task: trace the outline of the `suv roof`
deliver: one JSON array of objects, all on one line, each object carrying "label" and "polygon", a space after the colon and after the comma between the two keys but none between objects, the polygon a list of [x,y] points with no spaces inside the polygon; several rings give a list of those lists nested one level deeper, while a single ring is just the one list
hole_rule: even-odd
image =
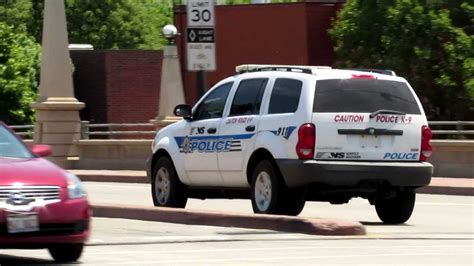
[{"label": "suv roof", "polygon": [[303,73],[317,75],[323,74],[324,72],[328,72],[329,69],[331,72],[338,71],[350,71],[351,73],[355,71],[360,72],[367,72],[386,75],[392,76],[396,76],[395,72],[391,70],[377,69],[358,68],[350,69],[333,69],[329,66],[316,66],[294,65],[278,65],[256,64],[246,64],[242,65],[236,66],[236,72],[240,74],[251,72],[272,71],[283,71],[290,72]]}]

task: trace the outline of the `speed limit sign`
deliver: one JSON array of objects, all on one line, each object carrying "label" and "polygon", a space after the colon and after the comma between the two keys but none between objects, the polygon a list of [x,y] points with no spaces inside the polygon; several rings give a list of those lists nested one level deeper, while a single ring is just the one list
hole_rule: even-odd
[{"label": "speed limit sign", "polygon": [[188,71],[216,71],[215,44],[215,33],[214,28],[215,24],[214,7],[214,0],[187,0],[187,19],[188,23],[187,32],[187,67]]},{"label": "speed limit sign", "polygon": [[187,13],[188,27],[214,27],[214,0],[187,0]]}]

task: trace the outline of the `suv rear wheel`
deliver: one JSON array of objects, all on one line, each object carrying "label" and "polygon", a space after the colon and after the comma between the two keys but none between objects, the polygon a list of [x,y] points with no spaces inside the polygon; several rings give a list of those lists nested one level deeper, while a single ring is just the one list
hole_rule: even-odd
[{"label": "suv rear wheel", "polygon": [[379,217],[384,223],[391,224],[400,224],[406,222],[410,217],[413,211],[415,203],[416,195],[415,190],[411,189],[406,189],[397,193],[395,197],[380,200],[376,200],[375,205],[376,211]]},{"label": "suv rear wheel", "polygon": [[170,159],[166,157],[161,157],[156,163],[153,171],[152,190],[152,194],[154,205],[160,207],[169,207],[184,208],[187,202],[187,194],[186,187],[179,179],[172,163]]},{"label": "suv rear wheel", "polygon": [[296,216],[301,212],[305,204],[304,188],[290,189],[283,182],[278,171],[271,162],[267,160],[263,160],[257,164],[252,174],[251,195],[252,205],[254,213],[275,214],[289,215]]}]

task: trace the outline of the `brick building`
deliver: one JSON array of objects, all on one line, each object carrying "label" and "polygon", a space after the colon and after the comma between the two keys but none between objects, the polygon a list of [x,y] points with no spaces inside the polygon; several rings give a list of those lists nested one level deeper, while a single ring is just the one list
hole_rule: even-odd
[{"label": "brick building", "polygon": [[[234,74],[236,65],[248,63],[316,65],[332,65],[335,59],[332,42],[327,32],[336,13],[344,1],[329,0],[298,3],[216,6],[216,45],[217,71],[207,73],[207,89],[221,79]],[[75,67],[74,78],[76,97],[86,103],[86,109],[82,111],[81,118],[96,123],[128,123],[147,122],[156,116],[158,105],[162,55],[162,51],[120,50],[108,51],[72,51],[71,56]],[[185,35],[181,35],[177,40],[178,52],[180,57],[186,102],[193,105],[198,98],[196,87],[196,73],[186,71],[186,58]],[[186,6],[177,6],[174,11],[174,23],[180,32],[186,32]]]}]

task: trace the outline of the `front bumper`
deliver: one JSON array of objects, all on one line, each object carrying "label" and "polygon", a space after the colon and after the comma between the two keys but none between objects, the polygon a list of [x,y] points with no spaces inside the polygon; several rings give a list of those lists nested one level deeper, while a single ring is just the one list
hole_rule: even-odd
[{"label": "front bumper", "polygon": [[433,172],[433,167],[430,163],[424,162],[366,162],[326,161],[306,160],[306,161],[291,159],[276,159],[277,163],[287,186],[292,187],[296,187],[314,183],[321,183],[336,186],[356,186],[360,183],[366,181],[375,181],[386,182],[392,186],[396,186],[419,187],[429,185]]},{"label": "front bumper", "polygon": [[3,209],[0,210],[0,248],[43,248],[53,244],[72,243],[83,243],[87,241],[90,235],[90,218],[92,213],[86,198],[81,198],[49,204],[43,207],[34,207],[31,211],[37,213],[38,217],[40,230],[35,232],[13,233],[8,233],[6,221],[7,210]]}]

